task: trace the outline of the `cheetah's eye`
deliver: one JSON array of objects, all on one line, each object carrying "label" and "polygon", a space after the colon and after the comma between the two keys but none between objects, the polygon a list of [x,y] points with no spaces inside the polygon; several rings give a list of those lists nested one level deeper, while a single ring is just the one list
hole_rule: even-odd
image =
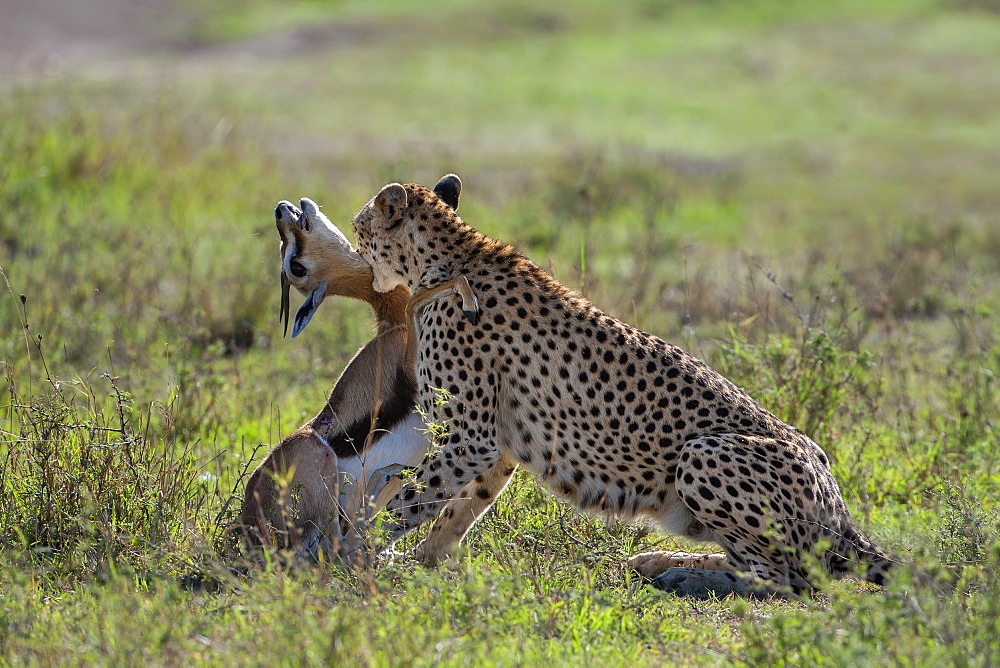
[{"label": "cheetah's eye", "polygon": [[290,264],[290,269],[292,274],[296,277],[301,278],[305,276],[307,272],[306,268],[298,261],[292,261]]}]

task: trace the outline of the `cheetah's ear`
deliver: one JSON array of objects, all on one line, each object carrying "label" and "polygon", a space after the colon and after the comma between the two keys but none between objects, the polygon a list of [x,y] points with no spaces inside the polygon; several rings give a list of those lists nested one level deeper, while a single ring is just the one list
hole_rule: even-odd
[{"label": "cheetah's ear", "polygon": [[458,210],[462,184],[458,176],[452,173],[446,175],[441,178],[433,190],[439,197],[454,210]]},{"label": "cheetah's ear", "polygon": [[402,222],[402,215],[407,206],[407,195],[403,186],[398,183],[392,183],[383,187],[373,200],[372,205],[373,210],[385,220],[388,227],[392,228]]}]

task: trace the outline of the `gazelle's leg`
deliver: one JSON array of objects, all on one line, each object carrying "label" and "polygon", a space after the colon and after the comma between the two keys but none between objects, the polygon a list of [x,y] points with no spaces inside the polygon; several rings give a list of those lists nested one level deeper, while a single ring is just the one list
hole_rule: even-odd
[{"label": "gazelle's leg", "polygon": [[409,467],[403,464],[394,463],[377,469],[368,478],[366,484],[361,480],[355,480],[349,493],[344,501],[342,512],[346,527],[342,534],[338,531],[337,536],[328,541],[331,554],[336,553],[348,564],[357,565],[364,563],[369,553],[363,549],[363,544],[373,517],[386,507],[390,499],[402,489],[404,482],[400,474]]},{"label": "gazelle's leg", "polygon": [[313,430],[304,428],[286,439],[272,450],[248,481],[240,522],[250,530],[252,542],[280,548],[298,547],[302,540],[310,540],[309,536],[323,534],[338,516],[338,479],[339,463],[336,455]]},{"label": "gazelle's leg", "polygon": [[479,306],[478,299],[471,287],[466,277],[463,275],[455,278],[455,290],[462,298],[462,308],[464,316],[469,320],[472,325],[477,325],[481,314],[481,310]]},{"label": "gazelle's leg", "polygon": [[462,313],[473,325],[478,324],[481,312],[477,297],[471,287],[467,278],[463,275],[447,281],[434,287],[413,294],[407,303],[405,311],[405,318],[407,329],[407,339],[404,363],[407,368],[415,369],[417,344],[419,333],[419,327],[418,322],[424,308],[432,302],[442,297],[456,293],[462,297]]}]

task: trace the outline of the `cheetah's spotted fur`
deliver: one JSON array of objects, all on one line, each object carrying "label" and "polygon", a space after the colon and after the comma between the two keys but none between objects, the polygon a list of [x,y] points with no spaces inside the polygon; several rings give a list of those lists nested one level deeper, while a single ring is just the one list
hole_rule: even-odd
[{"label": "cheetah's spotted fur", "polygon": [[[669,532],[719,544],[736,572],[675,567],[657,579],[662,587],[688,594],[769,591],[774,586],[800,591],[810,587],[809,563],[817,563],[835,577],[847,574],[860,562],[869,563],[868,579],[881,583],[889,557],[859,532],[850,516],[824,453],[807,435],[778,419],[725,377],[679,348],[601,312],[585,298],[563,286],[511,246],[489,238],[469,226],[430,190],[416,184],[389,184],[353,219],[359,253],[373,265],[375,290],[386,291],[405,283],[413,292],[461,275],[467,277],[482,307],[482,319],[476,327],[464,319],[453,297],[429,304],[420,319],[417,368],[420,403],[432,420],[448,423],[446,441],[420,464],[414,484],[388,504],[397,513],[396,536],[439,514],[427,538],[417,548],[417,557],[432,562],[447,553],[499,494],[518,465],[535,473],[548,488],[582,509],[625,518],[651,517]],[[435,387],[446,390],[451,399],[441,406]]]}]

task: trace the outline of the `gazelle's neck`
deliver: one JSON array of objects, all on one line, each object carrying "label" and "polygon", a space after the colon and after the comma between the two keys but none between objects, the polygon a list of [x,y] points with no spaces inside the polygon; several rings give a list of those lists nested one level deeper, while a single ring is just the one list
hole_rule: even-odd
[{"label": "gazelle's neck", "polygon": [[377,292],[373,286],[372,268],[356,254],[352,252],[335,256],[329,252],[324,259],[326,263],[325,271],[319,275],[318,282],[327,285],[327,296],[340,296],[361,300],[371,307],[375,316],[378,334],[382,334],[388,331],[405,325],[405,308],[411,294],[406,286],[400,286],[386,293]]},{"label": "gazelle's neck", "polygon": [[390,292],[384,293],[377,292],[369,285],[371,292],[370,298],[365,299],[372,307],[376,319],[378,334],[405,324],[405,313],[406,305],[410,297],[410,291],[403,285],[398,286]]}]

